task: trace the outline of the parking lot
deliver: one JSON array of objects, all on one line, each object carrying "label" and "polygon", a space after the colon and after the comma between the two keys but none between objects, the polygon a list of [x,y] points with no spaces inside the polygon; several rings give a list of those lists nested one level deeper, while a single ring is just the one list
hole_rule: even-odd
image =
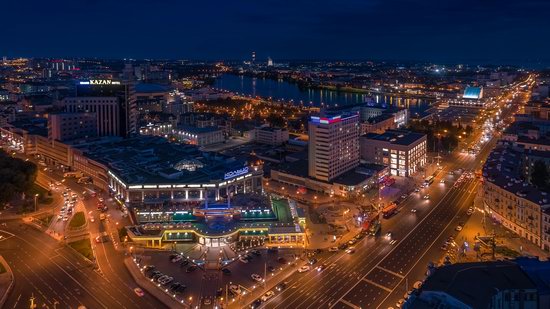
[{"label": "parking lot", "polygon": [[[200,302],[203,307],[221,302],[226,297],[238,301],[239,295],[230,291],[237,286],[241,293],[247,294],[251,291],[262,287],[266,276],[268,285],[270,280],[280,280],[279,275],[288,268],[297,269],[296,262],[304,251],[300,249],[285,249],[276,250],[258,249],[243,253],[241,258],[237,257],[222,268],[226,270],[205,269],[203,261],[194,260],[183,255],[179,257],[170,252],[162,252],[148,251],[140,255],[142,265],[155,265],[151,269],[145,272],[146,276],[157,284],[158,288],[162,289],[169,293],[178,295],[178,299],[183,299],[196,305]],[[163,278],[162,274],[172,278],[172,279]],[[160,277],[166,280],[159,282]],[[181,284],[174,286],[175,282]],[[243,257],[246,253],[248,258]]]}]

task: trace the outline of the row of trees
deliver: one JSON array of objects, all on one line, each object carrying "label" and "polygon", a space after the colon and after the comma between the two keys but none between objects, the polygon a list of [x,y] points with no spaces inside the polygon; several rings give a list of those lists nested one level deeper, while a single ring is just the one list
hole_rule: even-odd
[{"label": "row of trees", "polygon": [[439,121],[431,122],[427,120],[422,120],[424,121],[411,122],[408,128],[410,130],[423,133],[427,135],[427,143],[428,151],[433,152],[437,151],[446,152],[450,152],[456,148],[459,144],[461,139],[464,139],[472,134],[473,130],[472,126],[455,125],[449,121]]},{"label": "row of trees", "polygon": [[37,167],[34,163],[11,157],[7,153],[0,149],[0,204],[4,204],[12,200],[16,194],[20,194],[30,189],[35,181],[37,173]]}]

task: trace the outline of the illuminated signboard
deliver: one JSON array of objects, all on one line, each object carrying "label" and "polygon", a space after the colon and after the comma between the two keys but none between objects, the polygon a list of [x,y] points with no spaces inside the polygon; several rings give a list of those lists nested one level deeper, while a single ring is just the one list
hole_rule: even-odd
[{"label": "illuminated signboard", "polygon": [[82,85],[120,85],[120,81],[116,81],[104,79],[100,79],[96,80],[82,81],[79,83]]},{"label": "illuminated signboard", "polygon": [[249,172],[249,168],[247,167],[243,167],[243,168],[225,173],[224,178],[224,180],[226,180],[234,178],[238,176],[243,175]]},{"label": "illuminated signboard", "polygon": [[342,117],[342,115],[338,115],[330,117],[322,117],[312,116],[310,117],[310,121],[315,124],[331,124],[335,123],[357,116],[357,114],[353,114],[346,117]]}]

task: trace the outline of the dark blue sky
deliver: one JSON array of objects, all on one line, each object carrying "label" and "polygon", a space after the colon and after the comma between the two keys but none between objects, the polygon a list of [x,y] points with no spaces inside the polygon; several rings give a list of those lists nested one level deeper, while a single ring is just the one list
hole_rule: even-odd
[{"label": "dark blue sky", "polygon": [[73,0],[5,0],[0,7],[1,13],[0,24],[1,34],[0,55],[15,56],[152,58],[229,59],[246,59],[254,49],[261,60],[270,56],[274,59],[361,59],[430,60],[439,62],[550,63],[550,1],[546,0],[356,0],[224,0]]}]

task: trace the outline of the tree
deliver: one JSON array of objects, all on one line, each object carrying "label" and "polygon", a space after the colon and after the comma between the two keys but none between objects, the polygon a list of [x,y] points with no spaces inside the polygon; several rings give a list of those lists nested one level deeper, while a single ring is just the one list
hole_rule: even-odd
[{"label": "tree", "polygon": [[25,192],[31,188],[36,178],[37,169],[36,165],[31,162],[21,160],[17,158],[13,158],[3,151],[0,150],[0,203],[4,203],[8,202],[18,193]]},{"label": "tree", "polygon": [[549,175],[548,168],[545,163],[545,162],[541,160],[537,160],[534,164],[533,166],[533,170],[531,174],[531,183],[536,186],[540,189],[543,189],[547,187],[549,182]]}]

